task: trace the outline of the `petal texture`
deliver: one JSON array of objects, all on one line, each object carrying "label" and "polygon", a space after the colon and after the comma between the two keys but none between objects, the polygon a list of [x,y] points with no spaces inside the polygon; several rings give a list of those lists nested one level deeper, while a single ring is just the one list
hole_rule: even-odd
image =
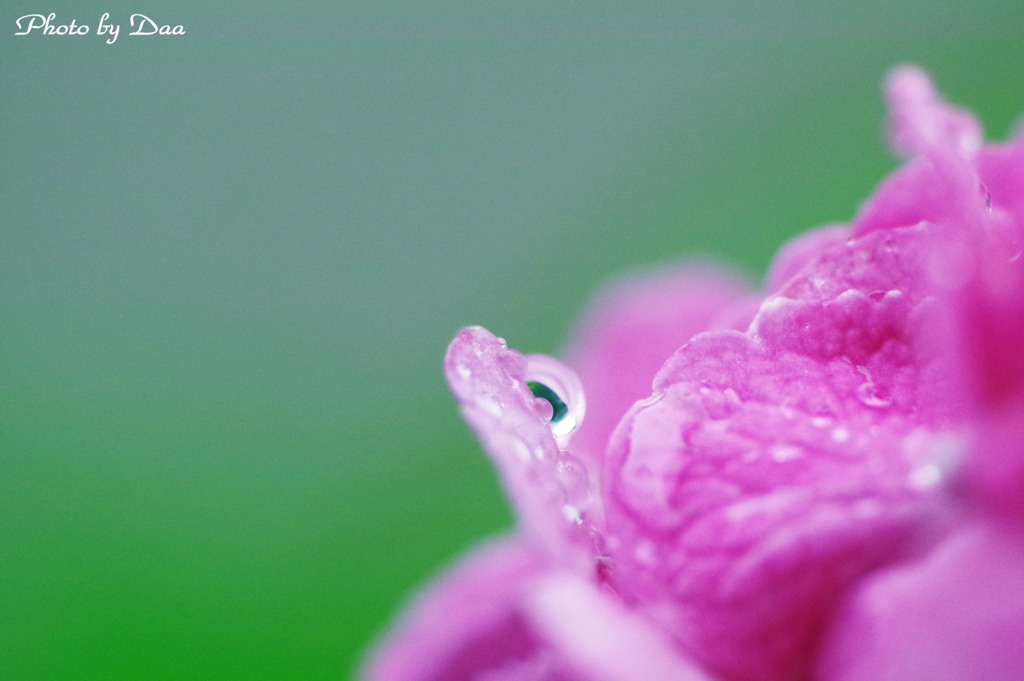
[{"label": "petal texture", "polygon": [[425,591],[370,660],[367,681],[629,681],[894,681],[1020,679],[1024,664],[1024,355],[1024,133],[1006,144],[984,146],[979,121],[943,100],[922,70],[902,65],[886,78],[891,147],[909,160],[881,184],[849,223],[810,231],[784,246],[768,271],[765,296],[752,297],[739,277],[716,265],[689,263],[624,277],[599,294],[572,335],[568,353],[580,376],[553,358],[521,355],[482,327],[462,329],[450,346],[444,366],[450,387],[499,471],[519,520],[515,537],[482,548]]},{"label": "petal texture", "polygon": [[[446,376],[453,392],[461,404],[464,417],[480,438],[502,476],[506,489],[515,506],[524,531],[546,549],[553,565],[566,565],[582,570],[594,570],[599,533],[595,525],[600,519],[599,509],[591,509],[591,475],[584,464],[564,449],[572,433],[553,433],[552,405],[530,392],[531,361],[482,327],[470,327],[462,330],[450,345],[445,362]],[[576,384],[572,371],[552,358],[537,356],[531,360],[540,367],[539,374],[549,383],[561,373],[565,378],[558,383]],[[573,413],[577,408],[570,396],[566,410]]]},{"label": "petal texture", "polygon": [[718,328],[746,329],[756,311],[756,300],[741,277],[729,269],[709,263],[691,262],[627,274],[612,282],[597,294],[574,329],[567,354],[585,386],[588,403],[588,416],[574,440],[577,451],[588,463],[599,467],[613,429],[627,409],[636,401],[650,395],[653,378],[665,359],[697,333]]},{"label": "petal texture", "polygon": [[723,678],[749,680],[812,679],[815,651],[843,594],[869,573],[919,551],[949,523],[942,490],[966,449],[955,436],[970,402],[957,390],[959,367],[936,337],[951,324],[950,300],[970,282],[978,267],[971,248],[983,204],[976,175],[968,168],[979,132],[972,119],[944,105],[918,70],[901,68],[890,77],[889,94],[894,110],[894,139],[904,152],[929,154],[882,187],[847,235],[835,228],[805,236],[782,252],[768,281],[776,293],[765,300],[747,333],[713,332],[697,336],[674,355],[656,376],[652,397],[632,408],[615,433],[603,474],[612,584],[634,606],[658,618],[681,646]]}]

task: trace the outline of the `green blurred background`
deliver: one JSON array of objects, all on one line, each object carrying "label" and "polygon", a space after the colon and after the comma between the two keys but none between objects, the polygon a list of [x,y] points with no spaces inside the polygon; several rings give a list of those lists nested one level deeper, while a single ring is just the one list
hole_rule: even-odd
[{"label": "green blurred background", "polygon": [[[482,323],[524,351],[556,353],[587,294],[614,271],[697,251],[737,262],[757,280],[781,239],[824,222],[847,219],[894,163],[881,145],[883,111],[878,82],[893,63],[913,59],[931,70],[945,94],[981,113],[991,136],[1004,137],[1024,107],[1024,3],[1008,2],[825,3],[489,2],[129,3],[124,2],[0,2],[0,679],[343,679],[407,593],[461,550],[512,522],[489,466],[461,421],[440,374],[445,345],[461,325]],[[85,37],[14,36],[18,16],[50,12],[94,27]],[[133,12],[186,29],[185,37],[127,37]],[[123,29],[112,46],[94,33],[103,11]]]}]

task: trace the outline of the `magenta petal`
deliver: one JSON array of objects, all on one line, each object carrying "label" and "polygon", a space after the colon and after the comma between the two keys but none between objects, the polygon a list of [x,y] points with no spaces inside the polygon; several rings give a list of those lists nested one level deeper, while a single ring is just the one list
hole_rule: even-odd
[{"label": "magenta petal", "polygon": [[766,281],[768,292],[776,292],[806,266],[814,262],[825,252],[838,245],[849,237],[849,230],[846,226],[830,225],[809,231],[794,238],[782,246],[771,264]]},{"label": "magenta petal", "polygon": [[1024,338],[1024,264],[1014,246],[1001,238],[989,238],[979,247],[981,264],[977,275],[958,299],[960,343],[957,359],[963,367],[964,389],[970,397],[976,430],[973,452],[965,467],[964,475],[973,503],[990,510],[996,510],[1018,519],[1024,517],[1024,355],[1021,351],[1021,343]]},{"label": "magenta petal", "polygon": [[[749,294],[746,283],[730,270],[712,264],[690,263],[631,273],[611,283],[595,296],[573,332],[568,353],[577,369],[588,395],[588,415],[575,440],[578,453],[598,467],[614,426],[632,403],[650,394],[653,378],[667,357],[697,333],[715,328],[746,328],[756,309],[741,304]],[[731,313],[739,303],[743,309]]]},{"label": "magenta petal", "polygon": [[814,661],[812,652],[841,594],[865,574],[895,559],[921,528],[941,521],[935,489],[950,478],[950,461],[962,454],[962,446],[942,434],[953,404],[937,348],[920,340],[937,314],[934,291],[953,275],[934,263],[948,252],[944,240],[926,225],[871,232],[855,239],[829,239],[763,307],[747,333],[720,331],[698,335],[676,353],[656,376],[653,395],[630,410],[613,437],[604,478],[608,543],[614,566],[609,580],[628,602],[656,617],[685,649],[711,670],[728,678],[773,680],[805,677]]},{"label": "magenta petal", "polygon": [[983,139],[982,129],[976,118],[968,112],[951,106],[939,96],[927,74],[917,66],[903,65],[892,70],[886,80],[885,90],[891,112],[890,131],[890,143],[897,152],[909,157],[927,153],[937,148],[947,148],[966,151],[973,151],[979,148]]},{"label": "magenta petal", "polygon": [[1003,239],[1009,255],[1018,255],[1024,247],[1024,127],[1021,128],[1021,137],[1007,144],[986,146],[977,156],[976,161],[978,175],[986,194],[986,204],[993,227],[998,237]]},{"label": "magenta petal", "polygon": [[[574,565],[583,569],[593,566],[595,531],[593,526],[600,516],[599,509],[591,509],[592,481],[585,465],[562,449],[572,433],[553,431],[552,405],[534,396],[527,384],[529,360],[482,327],[469,327],[461,331],[450,345],[445,361],[446,377],[453,392],[461,404],[464,417],[480,438],[499,471],[525,531],[548,551],[553,563]],[[563,385],[574,385],[578,382],[568,369],[552,358],[534,357],[545,384],[564,373]],[[568,412],[573,413],[577,408],[569,395]]]},{"label": "magenta petal", "polygon": [[962,350],[969,365],[968,369],[973,379],[971,387],[981,409],[1000,409],[1006,404],[1024,397],[1024,357],[1019,344],[1024,336],[1024,260],[1006,244],[991,239],[979,249],[979,272],[961,297],[960,306],[962,335],[965,342]]},{"label": "magenta petal", "polygon": [[926,493],[942,476],[922,476],[915,471],[929,465],[937,442],[926,430],[915,432],[894,407],[865,405],[867,377],[842,357],[826,363],[793,353],[771,353],[740,333],[718,332],[695,337],[660,375],[658,393],[632,410],[617,430],[607,466],[605,495],[613,587],[638,608],[651,613],[695,659],[726,678],[774,680],[803,677],[812,661],[810,654],[839,595],[863,574],[893,559],[909,536],[933,513]]},{"label": "magenta petal", "polygon": [[860,588],[836,624],[820,665],[822,681],[998,681],[1019,681],[1024,673],[1024,537],[990,527],[974,526],[959,531],[922,563],[879,575]]},{"label": "magenta petal", "polygon": [[633,679],[756,681],[907,681],[1024,678],[1024,312],[1024,130],[1009,144],[984,147],[977,119],[943,100],[922,70],[904,65],[887,77],[891,145],[911,160],[882,183],[848,227],[826,227],[798,237],[781,250],[766,281],[770,295],[753,307],[739,278],[713,266],[688,265],[629,277],[600,294],[574,333],[570,352],[583,380],[555,359],[521,355],[481,327],[463,329],[448,349],[445,372],[465,416],[498,468],[521,525],[521,537],[480,550],[421,596],[367,666],[369,681],[625,681]]},{"label": "magenta petal", "polygon": [[895,151],[914,159],[886,180],[862,208],[853,224],[853,235],[861,235],[873,230],[890,227],[910,226],[922,221],[946,224],[958,230],[977,226],[988,202],[985,188],[979,181],[973,165],[973,160],[982,142],[981,127],[972,115],[950,105],[939,96],[927,75],[915,66],[903,66],[892,70],[886,82],[886,92],[890,108],[890,141]]},{"label": "magenta petal", "polygon": [[[490,672],[490,678],[512,681],[521,670],[532,668],[539,670],[545,667],[546,649],[518,612],[518,604],[528,585],[545,568],[540,553],[519,539],[509,538],[479,548],[423,592],[409,605],[396,626],[372,651],[360,677],[366,681],[472,681]],[[531,679],[554,678],[538,674]]]},{"label": "magenta petal", "polygon": [[912,226],[925,221],[941,221],[948,212],[947,190],[932,165],[925,159],[915,159],[896,171],[882,182],[871,197],[861,207],[853,223],[853,233],[857,235],[880,229]]},{"label": "magenta petal", "polygon": [[602,592],[590,583],[567,574],[547,571],[543,555],[519,539],[508,538],[480,547],[426,589],[406,609],[393,631],[371,652],[360,677],[365,681],[594,681],[709,681],[708,677],[673,649],[667,637],[627,610],[613,596]]},{"label": "magenta petal", "polygon": [[565,574],[556,574],[537,581],[527,600],[527,610],[538,632],[590,679],[605,681],[710,681],[710,677],[674,649],[669,639],[653,625],[627,609],[614,597],[600,591],[591,584]]}]

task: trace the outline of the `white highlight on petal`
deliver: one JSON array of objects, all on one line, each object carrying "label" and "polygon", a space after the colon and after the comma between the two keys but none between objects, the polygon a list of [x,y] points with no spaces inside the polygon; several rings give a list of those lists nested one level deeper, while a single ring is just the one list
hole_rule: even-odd
[{"label": "white highlight on petal", "polygon": [[925,431],[916,431],[907,436],[904,446],[908,456],[920,463],[909,472],[909,483],[920,489],[926,489],[946,484],[955,478],[956,472],[969,448],[968,438],[965,433],[949,432],[936,435]]},{"label": "white highlight on petal", "polygon": [[938,148],[948,147],[969,152],[979,148],[983,140],[981,126],[973,115],[950,105],[939,95],[926,72],[914,65],[902,65],[893,69],[886,79],[885,90],[891,114],[890,142],[894,149],[909,158]]},{"label": "white highlight on petal", "polygon": [[920,488],[932,487],[941,482],[943,476],[940,468],[934,464],[927,464],[917,468],[911,473],[910,480],[913,485]]},{"label": "white highlight on petal", "polygon": [[586,678],[602,681],[712,681],[710,677],[693,662],[680,654],[662,632],[635,612],[628,610],[612,596],[599,590],[590,583],[566,574],[553,574],[539,579],[525,599],[524,610],[538,632]]}]

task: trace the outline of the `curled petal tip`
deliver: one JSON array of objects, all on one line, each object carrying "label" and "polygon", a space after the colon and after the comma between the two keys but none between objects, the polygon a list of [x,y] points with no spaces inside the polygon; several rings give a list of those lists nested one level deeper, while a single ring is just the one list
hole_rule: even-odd
[{"label": "curled petal tip", "polygon": [[590,475],[584,464],[565,450],[574,427],[582,419],[584,407],[583,390],[575,373],[553,358],[541,355],[524,356],[482,327],[469,327],[460,331],[449,347],[445,363],[447,379],[467,421],[483,442],[486,450],[501,473],[505,487],[513,500],[528,531],[554,553],[570,554],[574,559],[579,557],[575,551],[565,551],[567,545],[588,545],[594,538],[593,519],[599,515],[595,509],[590,513],[593,499]]},{"label": "curled petal tip", "polygon": [[904,157],[910,157],[947,150],[955,152],[976,151],[983,141],[982,129],[976,118],[969,113],[947,103],[937,91],[927,73],[917,65],[905,64],[895,67],[886,77],[884,89],[890,112],[889,142],[894,151]]}]

